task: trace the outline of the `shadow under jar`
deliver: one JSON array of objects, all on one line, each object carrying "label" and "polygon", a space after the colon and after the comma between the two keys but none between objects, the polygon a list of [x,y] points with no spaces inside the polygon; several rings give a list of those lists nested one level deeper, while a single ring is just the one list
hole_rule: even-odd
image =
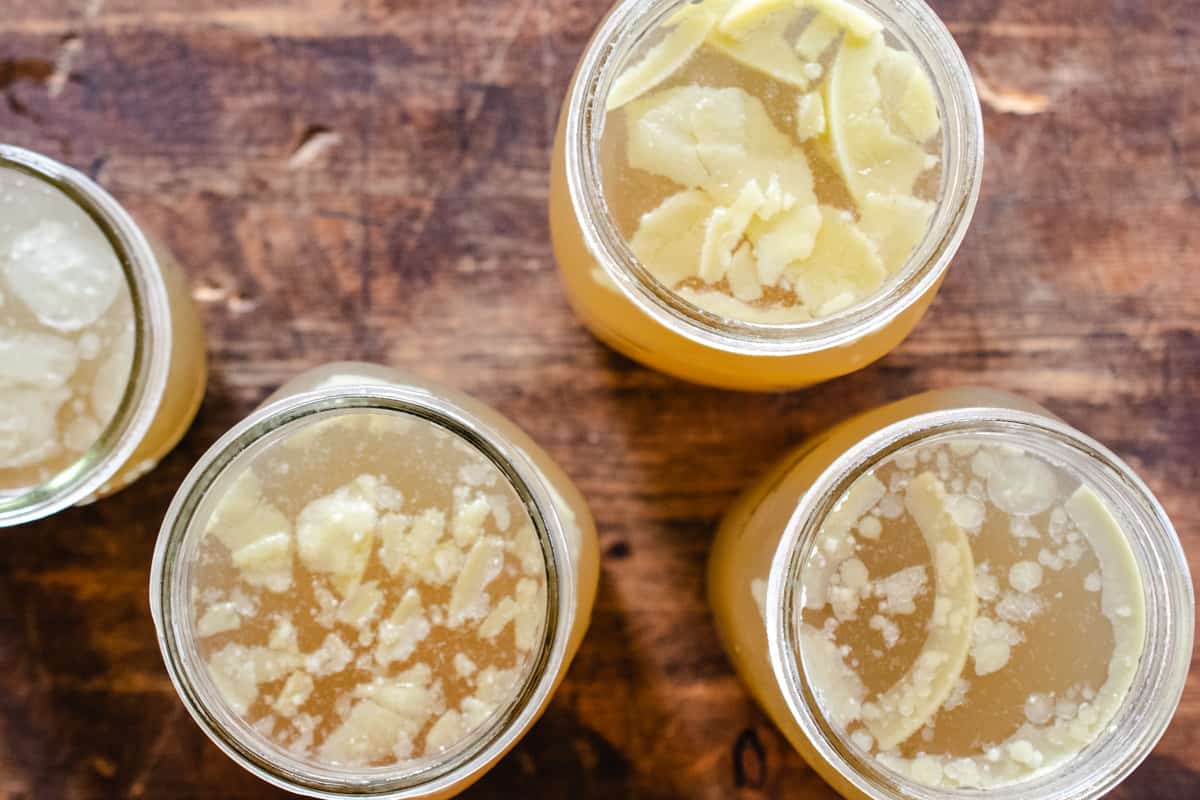
[{"label": "shadow under jar", "polygon": [[453,796],[475,782],[509,750],[544,710],[587,629],[599,575],[595,527],[582,497],[551,459],[508,419],[466,395],[391,369],[345,362],[308,371],[289,382],[214,445],[188,476],[167,513],[155,553],[150,584],[152,610],[168,671],[189,712],[209,737],[241,766],[272,784],[312,797],[439,798]]},{"label": "shadow under jar", "polygon": [[744,390],[781,390],[809,385],[857,370],[888,353],[908,335],[930,304],[972,217],[982,172],[983,136],[979,105],[967,65],[945,26],[925,4],[908,0],[703,0],[624,0],[601,22],[578,67],[561,113],[552,163],[550,216],[556,260],[571,304],[596,337],[646,365],[697,383]]},{"label": "shadow under jar", "polygon": [[182,271],[168,252],[148,238],[129,215],[107,192],[80,172],[27,150],[0,144],[0,527],[19,524],[113,493],[145,474],[179,441],[197,412],[207,382],[203,331]]},{"label": "shadow under jar", "polygon": [[799,753],[846,798],[945,800],[980,797],[1091,800],[1107,793],[1149,754],[1178,706],[1191,658],[1194,610],[1188,566],[1170,521],[1143,482],[1111,452],[1027,400],[995,390],[965,389],[928,392],[856,417],[800,445],[739,500],[722,522],[709,564],[709,599],[724,646],[745,684]]}]

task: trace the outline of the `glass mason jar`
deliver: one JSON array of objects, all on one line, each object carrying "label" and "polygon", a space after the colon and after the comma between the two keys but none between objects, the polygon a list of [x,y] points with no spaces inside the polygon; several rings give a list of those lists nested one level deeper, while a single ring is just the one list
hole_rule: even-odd
[{"label": "glass mason jar", "polygon": [[[929,392],[864,413],[815,436],[784,458],[738,500],[723,520],[710,559],[707,585],[719,635],[740,677],[799,753],[845,798],[941,800],[974,797],[1086,800],[1106,794],[1147,756],[1164,731],[1177,707],[1187,676],[1192,646],[1194,607],[1187,562],[1170,521],[1145,484],[1111,452],[1030,401],[1000,391],[968,388]],[[902,770],[889,769],[870,751],[871,737],[846,736],[846,727],[834,724],[821,699],[833,696],[808,667],[817,665],[813,639],[803,639],[800,629],[813,604],[804,596],[814,590],[803,573],[833,512],[852,504],[847,489],[873,469],[923,445],[966,437],[1024,449],[1066,467],[1097,495],[1119,523],[1141,580],[1145,625],[1140,658],[1128,664],[1129,689],[1093,741],[1060,762],[1020,780],[972,789],[949,784],[927,785]],[[1084,648],[1055,638],[1055,645],[1024,655],[1048,670],[1055,653],[1069,652],[1078,660]],[[1059,578],[1055,555],[1037,554],[1049,582]],[[869,531],[857,525],[859,555],[869,534],[879,542],[880,525]],[[984,674],[973,649],[974,673],[969,662],[960,675]],[[1099,573],[1088,576],[1089,592],[1100,592]],[[891,651],[878,643],[873,658],[882,662]],[[1022,674],[1049,674],[1025,661]],[[1050,543],[1034,538],[1029,555]],[[875,601],[869,591],[862,595],[862,610]],[[1042,763],[1040,754],[1018,753]],[[1056,719],[1049,710],[1038,722]],[[976,528],[972,548],[982,539]],[[938,704],[936,714],[954,706]],[[891,623],[879,622],[880,634]]]},{"label": "glass mason jar", "polygon": [[0,310],[0,347],[4,352],[0,384],[0,527],[21,524],[117,491],[152,469],[183,435],[198,410],[207,383],[203,329],[180,267],[166,250],[149,239],[113,197],[82,173],[28,150],[0,144]]},{"label": "glass mason jar", "polygon": [[947,29],[929,7],[919,0],[852,0],[878,17],[891,40],[912,53],[923,65],[931,81],[942,124],[940,185],[936,190],[936,208],[922,240],[879,290],[845,309],[808,322],[767,324],[730,319],[701,309],[654,279],[618,229],[605,194],[600,143],[606,127],[606,101],[618,75],[688,0],[621,0],[601,23],[579,63],[560,116],[552,163],[550,217],[555,255],[570,303],[590,330],[605,343],[645,365],[697,383],[742,390],[780,390],[810,385],[858,370],[894,349],[912,330],[931,303],[972,217],[980,186],[984,148],[980,107],[968,66]]},{"label": "glass mason jar", "polygon": [[[543,712],[581,642],[589,622],[598,579],[598,546],[593,521],[582,496],[552,459],[508,419],[469,396],[392,369],[361,363],[339,363],[312,369],[288,382],[217,442],[188,475],[167,512],[154,555],[150,585],[151,605],[161,649],[171,678],[188,711],[219,748],[258,778],[293,792],[314,797],[440,798],[453,796],[479,779],[513,746]],[[545,625],[526,657],[524,672],[487,718],[450,747],[414,759],[398,754],[396,763],[350,765],[329,763],[323,744],[313,756],[269,738],[232,705],[206,665],[196,603],[204,602],[199,584],[206,560],[201,551],[208,521],[216,519],[229,487],[275,448],[365,413],[384,431],[391,422],[428,429],[487,466],[513,495],[513,517],[527,513],[538,570],[544,577]],[[406,460],[390,458],[384,445],[354,444],[352,435],[332,434],[359,449],[342,461],[367,458],[376,473]],[[369,470],[361,464],[312,467],[317,455],[297,455],[277,471],[295,476],[308,461],[318,483],[327,479],[324,472]],[[436,461],[429,448],[410,439],[401,447],[415,459],[413,468],[436,483],[447,479],[430,466]],[[428,491],[398,481],[395,485],[409,501],[404,511],[429,499]],[[392,667],[380,660],[391,674],[427,657],[410,649]],[[280,602],[293,603],[307,588],[302,580],[292,584]],[[273,601],[260,591],[253,614],[265,618]],[[307,508],[295,528],[302,563],[306,564],[302,529]],[[481,668],[467,662],[471,675],[484,675],[478,652],[470,652]],[[459,562],[450,571],[460,577],[469,570]],[[307,618],[298,606],[289,609],[298,620]],[[425,599],[438,588],[420,584]],[[449,517],[449,530],[457,531],[457,517]],[[372,557],[382,561],[385,544]],[[288,500],[272,500],[286,511]],[[383,621],[376,642],[384,642]],[[378,531],[386,525],[381,511]],[[438,624],[437,611],[427,615]],[[354,669],[368,668],[358,660]]]}]

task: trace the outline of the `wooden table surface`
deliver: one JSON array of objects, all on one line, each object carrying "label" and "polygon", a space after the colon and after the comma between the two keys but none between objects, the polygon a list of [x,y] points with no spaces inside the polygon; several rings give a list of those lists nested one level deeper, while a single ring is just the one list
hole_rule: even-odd
[{"label": "wooden table surface", "polygon": [[[146,598],[149,560],[161,517],[183,474],[212,442],[287,377],[328,360],[355,358],[400,365],[470,391],[514,418],[560,460],[592,502],[605,557],[591,632],[546,716],[468,797],[830,797],[748,698],[719,649],[703,594],[703,565],[715,521],[734,496],[791,444],[844,416],[928,388],[980,382],[1024,393],[1107,443],[1130,461],[1162,498],[1200,574],[1200,256],[1200,4],[1193,0],[942,0],[936,3],[979,78],[985,109],[988,168],[976,219],[937,302],[914,336],[889,357],[858,374],[787,396],[741,395],[691,386],[643,369],[594,342],[569,312],[555,275],[546,222],[547,166],[558,102],[605,0],[0,0],[0,139],[42,151],[97,176],[184,262],[207,323],[212,377],[198,420],[177,450],[132,491],[2,534],[0,553],[0,798],[262,798],[280,796],[221,756],[186,715],[161,665]],[[1155,752],[1114,796],[1182,800],[1200,798],[1200,669],[1194,669],[1178,715]]]}]

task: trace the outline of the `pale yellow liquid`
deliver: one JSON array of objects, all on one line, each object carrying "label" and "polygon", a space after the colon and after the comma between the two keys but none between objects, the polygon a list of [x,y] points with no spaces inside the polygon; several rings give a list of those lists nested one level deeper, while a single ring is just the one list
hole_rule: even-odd
[{"label": "pale yellow liquid", "polygon": [[[581,222],[569,194],[565,172],[565,124],[567,108],[563,108],[552,163],[550,217],[556,258],[571,304],[594,334],[614,348],[652,367],[692,381],[734,389],[767,390],[806,386],[860,369],[895,348],[920,320],[937,292],[936,284],[887,324],[843,346],[794,355],[770,356],[711,348],[663,326],[643,312],[608,279],[582,240]],[[617,229],[628,238],[637,230],[641,216],[683,188],[669,180],[629,166],[626,154],[625,108],[606,115],[604,132],[598,144],[603,195]],[[797,87],[785,85],[704,44],[677,74],[653,89],[651,94],[685,85],[741,88],[761,100],[779,131],[794,132]],[[819,136],[800,145],[813,173],[818,202],[856,213],[854,202],[833,162],[826,136]],[[927,171],[916,184],[916,197],[935,201],[940,194],[941,166]],[[796,300],[790,292],[767,286],[758,306],[785,304]],[[692,289],[716,289],[728,293],[727,283],[710,286],[691,278],[681,286]],[[927,145],[931,153],[940,153],[941,135]],[[821,62],[826,72],[834,51],[829,49]],[[807,20],[806,12],[797,12],[797,24]],[[811,90],[818,90],[824,77]]]},{"label": "pale yellow liquid", "polygon": [[[1115,643],[1111,625],[1102,612],[1098,560],[1086,542],[1060,510],[1080,482],[1060,467],[1050,467],[1056,483],[1053,506],[1031,516],[1013,516],[988,500],[987,480],[972,471],[972,454],[958,454],[944,442],[909,450],[915,461],[902,470],[893,457],[871,473],[892,490],[881,504],[902,498],[906,482],[925,471],[937,476],[951,496],[976,498],[987,515],[981,527],[967,532],[976,566],[986,565],[996,584],[980,597],[979,616],[1008,623],[1020,636],[1003,668],[980,676],[969,659],[961,675],[960,694],[897,748],[903,759],[931,753],[952,758],[980,756],[1017,734],[1023,725],[1073,717],[1075,707],[1093,697],[1106,680]],[[877,508],[868,515],[879,521],[882,532],[876,541],[859,536],[856,555],[874,580],[914,566],[924,567],[929,583],[915,599],[915,613],[882,615],[900,634],[891,645],[869,622],[878,611],[877,598],[863,599],[854,618],[838,622],[831,607],[805,611],[803,621],[819,629],[833,620],[837,627],[831,641],[848,648],[844,657],[866,687],[868,701],[898,683],[922,651],[933,606],[933,567],[928,547],[911,516],[896,503],[882,516]],[[1017,563],[1039,564],[1041,584],[1025,593],[1010,585],[1009,570]],[[1004,457],[997,445],[984,443],[978,453]],[[1037,531],[1037,537],[1012,535],[1014,519],[1022,532]],[[1039,563],[1039,559],[1059,566],[1057,570]],[[1095,574],[1094,585],[1088,590],[1088,576]]]},{"label": "pale yellow liquid", "polygon": [[[17,343],[8,363],[22,362],[22,377],[15,379],[0,367],[0,494],[21,494],[50,480],[89,452],[112,420],[127,391],[134,357],[135,323],[130,291],[115,252],[95,222],[72,200],[48,182],[10,168],[0,167],[0,339]],[[181,272],[166,250],[156,248],[172,312],[172,358],[168,381],[150,428],[132,455],[96,495],[113,492],[150,470],[183,434],[199,406],[205,383],[204,342],[199,320]],[[102,287],[79,313],[45,304],[47,299],[26,301],[29,272],[20,265],[20,249],[38,238],[51,244],[46,257],[79,261],[86,285]]]},{"label": "pale yellow liquid", "polygon": [[[362,628],[331,618],[342,598],[327,575],[308,569],[300,558],[295,560],[291,589],[278,593],[249,585],[231,561],[229,550],[212,534],[202,540],[194,581],[193,604],[197,617],[215,603],[237,598],[251,610],[238,629],[200,638],[199,653],[206,661],[232,642],[253,648],[265,646],[280,619],[290,619],[296,630],[299,653],[316,652],[331,633],[338,635],[352,652],[352,663],[332,674],[313,677],[312,693],[295,714],[276,713],[271,706],[284,686],[285,674],[259,685],[257,698],[244,712],[245,719],[272,742],[300,758],[325,763],[329,753],[321,749],[361,698],[354,690],[378,679],[390,680],[420,664],[431,669],[438,699],[411,740],[387,756],[348,766],[378,766],[438,757],[444,748],[427,745],[425,738],[441,714],[480,694],[482,676],[491,675],[495,684],[490,697],[498,709],[514,695],[526,678],[536,650],[515,645],[513,623],[489,641],[476,633],[481,618],[453,628],[444,623],[454,580],[438,585],[405,570],[391,575],[378,554],[383,542],[377,533],[363,582],[377,581],[383,593],[382,609]],[[453,524],[458,490],[487,496],[492,508],[480,535],[501,537],[507,542],[502,567],[486,589],[490,607],[515,593],[519,581],[532,577],[538,587],[539,625],[535,640],[541,642],[546,586],[544,563],[532,574],[515,546],[518,532],[532,523],[515,490],[482,455],[458,437],[431,423],[391,412],[360,412],[323,421],[294,437],[276,443],[255,457],[251,467],[261,482],[263,499],[294,521],[307,505],[366,475],[376,476],[403,495],[402,513],[418,514],[427,509],[445,509],[448,524]],[[375,658],[380,625],[409,588],[416,587],[432,627],[408,657],[385,664]],[[464,741],[478,728],[467,725],[461,732]],[[464,657],[473,665],[469,675],[460,670]]]}]

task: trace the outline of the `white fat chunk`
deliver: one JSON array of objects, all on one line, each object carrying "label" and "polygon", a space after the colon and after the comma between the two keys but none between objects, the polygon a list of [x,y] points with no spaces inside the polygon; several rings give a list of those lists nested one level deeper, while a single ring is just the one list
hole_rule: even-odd
[{"label": "white fat chunk", "polygon": [[0,263],[0,268],[11,291],[44,325],[65,332],[79,331],[100,319],[112,304],[123,286],[124,278],[115,254],[109,249],[91,246],[61,222],[46,220],[17,236]]},{"label": "white fat chunk", "polygon": [[212,604],[205,611],[196,624],[196,635],[200,637],[207,637],[238,629],[241,624],[241,617],[234,602],[225,601]]},{"label": "white fat chunk", "polygon": [[39,463],[58,453],[61,448],[57,418],[59,410],[70,394],[64,388],[50,389],[7,389],[0,393],[0,467],[7,468],[21,467]]},{"label": "white fat chunk", "polygon": [[452,589],[448,610],[449,614],[448,624],[452,627],[458,627],[465,619],[476,619],[487,613],[485,589],[499,573],[503,564],[504,548],[503,540],[498,537],[487,536],[478,539],[467,556],[462,570]]},{"label": "white fat chunk", "polygon": [[313,501],[302,510],[297,521],[297,541],[301,561],[312,571],[330,575],[335,588],[345,598],[359,581],[366,568],[373,545],[378,517],[374,504],[350,487],[344,487],[331,494]]},{"label": "white fat chunk", "polygon": [[75,344],[68,339],[50,334],[9,328],[0,328],[0,387],[22,385],[46,389],[64,386],[75,372],[79,359]]},{"label": "white fat chunk", "polygon": [[409,757],[412,750],[412,739],[404,733],[404,718],[370,699],[363,699],[354,705],[345,721],[326,738],[318,750],[322,761],[344,766],[365,766],[375,762]]}]

